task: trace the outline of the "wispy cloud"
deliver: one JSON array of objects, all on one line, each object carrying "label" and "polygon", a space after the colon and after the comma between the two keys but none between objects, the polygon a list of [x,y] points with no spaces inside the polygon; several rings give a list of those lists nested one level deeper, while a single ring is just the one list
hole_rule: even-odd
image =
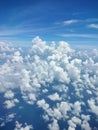
[{"label": "wispy cloud", "polygon": [[69,25],[79,22],[78,20],[67,20],[62,23],[65,25]]},{"label": "wispy cloud", "polygon": [[77,37],[82,38],[80,37],[85,38],[98,38],[98,35],[96,34],[61,34],[58,36],[67,37]]},{"label": "wispy cloud", "polygon": [[92,24],[88,25],[89,28],[93,28],[98,29],[98,24]]},{"label": "wispy cloud", "polygon": [[88,18],[83,21],[87,22],[98,22],[98,18]]},{"label": "wispy cloud", "polygon": [[56,24],[67,25],[65,26],[77,23],[85,23],[98,22],[98,18],[88,18],[86,19],[71,19],[60,22],[56,22],[55,24]]}]

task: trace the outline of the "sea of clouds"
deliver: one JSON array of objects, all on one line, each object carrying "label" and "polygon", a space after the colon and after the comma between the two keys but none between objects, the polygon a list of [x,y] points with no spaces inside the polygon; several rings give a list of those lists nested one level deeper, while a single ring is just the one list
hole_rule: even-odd
[{"label": "sea of clouds", "polygon": [[[41,115],[44,121],[48,123],[47,129],[52,130],[60,130],[61,128],[59,121],[63,121],[67,126],[67,130],[77,130],[77,126],[78,127],[84,130],[90,130],[95,129],[97,130],[97,126],[92,126],[90,122],[93,114],[96,122],[98,119],[98,49],[86,50],[78,50],[72,49],[68,43],[64,41],[59,41],[59,43],[52,42],[51,44],[48,44],[37,36],[32,41],[32,46],[30,50],[29,50],[27,54],[23,55],[24,51],[20,48],[15,48],[8,44],[3,42],[0,43],[0,94],[2,94],[4,98],[3,107],[8,110],[13,108],[18,105],[20,101],[18,97],[15,96],[17,91],[18,90],[21,95],[21,97],[25,102],[33,107],[35,103],[39,108],[43,110],[43,114],[42,112]],[[1,121],[0,127],[2,128],[8,122],[13,120],[17,114],[17,112],[6,115],[6,119],[0,116],[0,123]],[[24,127],[20,122],[16,120],[15,126],[14,130],[29,130],[34,129],[31,123],[29,126],[25,121]],[[66,130],[66,128],[62,129]]]}]

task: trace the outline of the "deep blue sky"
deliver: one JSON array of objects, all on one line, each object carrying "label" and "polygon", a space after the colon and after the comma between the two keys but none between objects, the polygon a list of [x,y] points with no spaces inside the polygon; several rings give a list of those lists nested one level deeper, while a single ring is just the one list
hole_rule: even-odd
[{"label": "deep blue sky", "polygon": [[97,45],[98,37],[98,0],[0,0],[0,41],[6,41],[15,42],[16,44],[20,43],[24,45],[30,42],[31,42],[32,38],[38,35],[45,40],[49,41],[53,40],[57,41],[58,40],[63,40],[67,41],[72,44],[87,44],[87,46],[91,45],[92,44]]}]

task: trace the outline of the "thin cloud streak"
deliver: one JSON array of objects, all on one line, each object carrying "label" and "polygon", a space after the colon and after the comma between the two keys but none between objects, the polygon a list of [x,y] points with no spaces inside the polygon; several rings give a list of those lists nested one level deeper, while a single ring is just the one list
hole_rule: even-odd
[{"label": "thin cloud streak", "polygon": [[67,25],[65,26],[70,25],[77,23],[85,23],[98,22],[98,19],[96,18],[89,18],[85,19],[71,19],[59,22],[54,23],[56,24]]},{"label": "thin cloud streak", "polygon": [[68,21],[64,21],[63,24],[65,25],[69,25],[80,22],[77,20],[66,20]]},{"label": "thin cloud streak", "polygon": [[98,38],[98,35],[96,34],[61,34],[58,36],[65,37],[78,37],[81,38],[79,37],[86,38]]}]

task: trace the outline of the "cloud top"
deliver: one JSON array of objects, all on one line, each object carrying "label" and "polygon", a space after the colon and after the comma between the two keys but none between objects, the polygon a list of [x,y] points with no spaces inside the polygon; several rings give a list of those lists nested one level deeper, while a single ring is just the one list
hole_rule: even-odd
[{"label": "cloud top", "polygon": [[[3,104],[5,109],[12,109],[19,105],[20,101],[19,97],[15,97],[17,96],[16,89],[20,94],[22,99],[28,104],[32,106],[36,105],[38,109],[42,109],[44,113],[41,113],[41,117],[48,123],[47,128],[50,130],[60,130],[61,126],[59,122],[62,121],[67,125],[64,127],[70,130],[72,129],[75,130],[78,126],[82,129],[86,129],[90,130],[94,127],[88,122],[91,120],[91,113],[98,116],[97,109],[98,104],[97,100],[98,96],[98,91],[97,87],[98,83],[98,50],[96,49],[89,51],[80,50],[76,50],[72,49],[68,43],[64,41],[59,41],[59,45],[54,42],[50,43],[52,44],[47,44],[47,42],[42,40],[41,38],[37,36],[32,41],[32,47],[28,54],[24,56],[21,50],[13,48],[9,46],[5,46],[4,44],[0,44],[0,53],[2,61],[0,65],[0,93],[2,93],[4,97],[4,101]],[[18,128],[25,129],[32,129],[32,125],[25,125],[24,127],[18,122],[16,122],[16,126],[15,130],[20,129]]]}]

